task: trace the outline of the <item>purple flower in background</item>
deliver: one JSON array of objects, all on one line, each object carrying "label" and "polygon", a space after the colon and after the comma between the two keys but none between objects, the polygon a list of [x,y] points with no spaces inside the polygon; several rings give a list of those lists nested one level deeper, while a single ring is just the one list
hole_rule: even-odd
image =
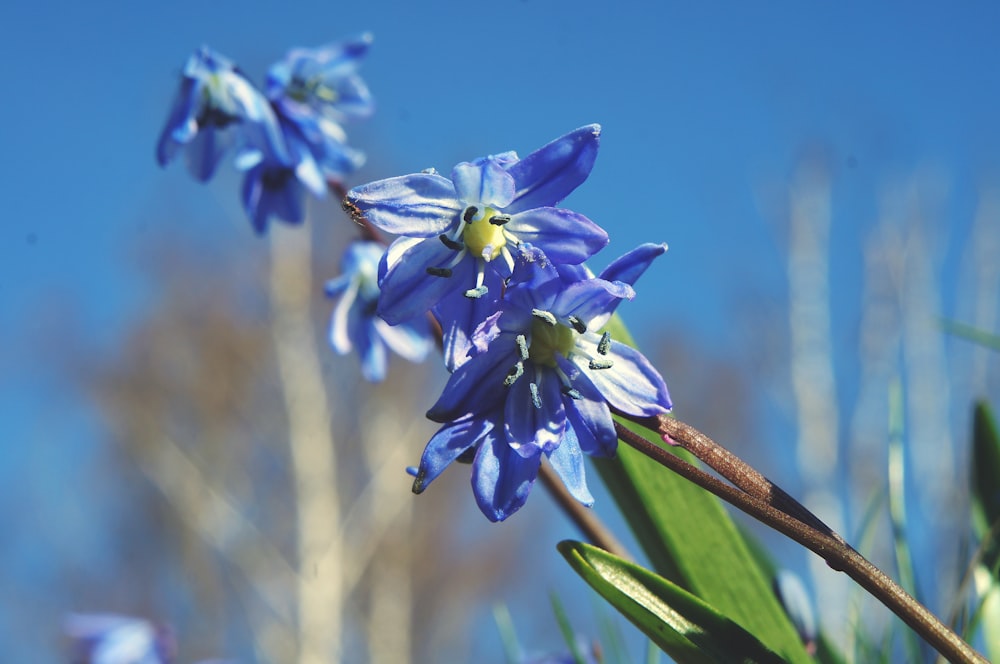
[{"label": "purple flower in background", "polygon": [[375,242],[355,242],[349,245],[342,260],[342,274],[326,285],[327,296],[341,297],[333,312],[330,327],[330,343],[338,353],[343,354],[356,350],[361,358],[362,375],[369,381],[377,382],[384,379],[387,365],[386,351],[387,347],[408,360],[417,362],[424,359],[433,346],[428,322],[425,316],[394,327],[390,326],[375,314],[380,291],[377,282],[377,268],[385,247]]},{"label": "purple flower in background", "polygon": [[530,243],[544,250],[552,262],[580,264],[609,242],[605,231],[582,215],[555,206],[588,177],[596,157],[601,128],[591,124],[559,138],[520,160],[513,151],[458,164],[448,179],[430,171],[378,181],[350,190],[346,205],[384,231],[402,236],[393,243],[383,260],[379,315],[394,325],[423,314],[452,293],[460,293],[470,300],[496,294],[501,280],[511,275],[519,244]]},{"label": "purple flower in background", "polygon": [[321,118],[320,129],[325,122],[339,123],[352,119],[368,118],[373,112],[374,106],[368,87],[356,72],[361,60],[367,53],[373,39],[371,33],[365,33],[355,39],[338,42],[315,49],[298,48],[290,50],[284,59],[274,64],[268,72],[266,91],[268,96],[282,115],[294,119],[306,117]]},{"label": "purple flower in background", "polygon": [[72,641],[73,661],[91,664],[169,664],[175,658],[176,646],[172,633],[166,628],[159,628],[145,620],[110,614],[72,614],[67,617],[65,631]]},{"label": "purple flower in background", "polygon": [[579,270],[560,271],[541,251],[528,247],[522,252],[499,310],[483,322],[471,337],[472,356],[455,370],[438,401],[427,414],[430,419],[445,424],[427,445],[415,474],[414,491],[419,493],[457,458],[473,459],[473,490],[480,509],[490,520],[501,521],[517,511],[526,501],[544,454],[576,500],[589,506],[593,501],[586,484],[582,453],[611,457],[618,444],[610,409],[637,416],[649,416],[668,412],[672,405],[664,381],[648,361],[636,350],[612,340],[608,332],[599,332],[622,300],[635,296],[631,284],[666,247],[646,244],[615,261],[602,275],[621,277],[615,281],[582,275]]},{"label": "purple flower in background", "polygon": [[225,153],[236,144],[247,143],[251,144],[274,143],[280,145],[280,133],[276,117],[268,101],[238,70],[232,62],[206,47],[202,47],[190,57],[185,66],[177,96],[157,145],[157,160],[162,167],[173,160],[179,150],[184,149],[189,171],[198,181],[206,181],[211,178]]}]

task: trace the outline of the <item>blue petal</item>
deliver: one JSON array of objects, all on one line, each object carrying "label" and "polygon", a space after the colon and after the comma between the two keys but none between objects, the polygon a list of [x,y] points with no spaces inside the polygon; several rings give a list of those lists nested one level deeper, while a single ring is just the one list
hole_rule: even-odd
[{"label": "blue petal", "polygon": [[201,182],[206,182],[211,178],[225,153],[233,144],[233,133],[225,130],[216,130],[212,128],[205,128],[200,130],[188,144],[185,149],[185,154],[188,170],[195,179]]},{"label": "blue petal", "polygon": [[172,160],[181,144],[187,143],[197,130],[196,124],[198,83],[190,78],[184,77],[181,81],[178,91],[157,145],[157,160],[160,166],[165,166]]},{"label": "blue petal", "polygon": [[[545,368],[540,368],[528,360],[524,367],[524,373],[509,389],[504,412],[504,428],[507,441],[512,449],[522,456],[531,456],[540,451],[548,452],[556,446],[562,438],[566,427],[566,415],[559,379],[555,372]],[[537,390],[537,406],[536,396],[532,394],[532,384]]]},{"label": "blue petal", "polygon": [[585,474],[584,457],[579,443],[572,427],[567,427],[563,440],[548,456],[553,469],[560,478],[571,495],[581,503],[588,507],[593,506],[594,500],[587,486]]},{"label": "blue petal", "polygon": [[603,397],[590,380],[586,378],[574,364],[559,355],[557,359],[560,367],[571,379],[573,387],[581,393],[582,399],[573,399],[568,396],[564,397],[567,415],[567,430],[572,428],[583,451],[589,455],[607,457],[613,457],[617,449],[617,435],[609,408]]},{"label": "blue petal", "polygon": [[442,299],[435,307],[434,312],[442,328],[442,344],[447,370],[452,372],[469,357],[474,348],[473,335],[479,326],[492,314],[497,311],[503,286],[502,279],[492,271],[488,269],[484,282],[488,290],[486,295],[478,298],[465,297],[464,292],[460,289]]},{"label": "blue petal", "polygon": [[602,279],[588,279],[568,285],[559,293],[551,307],[551,311],[558,316],[566,318],[573,316],[584,322],[594,330],[599,329],[623,299],[632,299],[635,294],[631,286],[620,282],[609,282]]},{"label": "blue petal", "polygon": [[525,458],[512,450],[501,437],[491,436],[480,445],[473,464],[472,485],[476,501],[484,515],[492,521],[503,521],[523,506],[527,499],[537,474],[541,459],[541,453]]},{"label": "blue petal", "polygon": [[426,414],[432,421],[445,422],[456,419],[468,413],[476,414],[488,411],[498,406],[508,395],[504,382],[510,368],[514,366],[517,359],[515,347],[507,348],[499,346],[477,356],[458,367],[450,377],[439,399]]},{"label": "blue petal", "polygon": [[386,179],[354,188],[347,194],[347,201],[358,209],[372,224],[389,233],[413,237],[430,237],[440,234],[457,222],[461,207],[451,180],[438,175],[420,173]]},{"label": "blue petal", "polygon": [[485,439],[496,439],[495,435],[491,433],[494,427],[493,421],[488,418],[467,417],[458,421],[447,424],[440,429],[431,439],[424,450],[413,486],[414,493],[420,493],[451,463],[471,447],[478,444]]},{"label": "blue petal", "polygon": [[[592,370],[588,368],[587,360],[583,358],[577,359],[577,364],[612,407],[624,413],[637,416],[649,416],[661,414],[669,411],[672,405],[665,383],[657,371],[641,353],[623,344],[613,341],[605,358],[613,362],[612,368]],[[584,342],[585,336],[578,340],[579,345],[590,344],[589,354],[593,357],[598,357],[595,344]]]},{"label": "blue petal", "polygon": [[351,284],[353,277],[353,271],[349,272],[345,270],[345,272],[337,277],[334,278],[327,281],[324,287],[324,293],[329,297],[335,297],[339,295]]},{"label": "blue petal", "polygon": [[598,276],[609,281],[619,281],[633,285],[651,264],[654,259],[664,254],[667,249],[667,244],[644,243],[615,260]]},{"label": "blue petal", "polygon": [[426,358],[434,345],[426,317],[418,317],[409,322],[395,326],[391,326],[377,317],[373,317],[371,323],[383,342],[396,354],[412,362],[419,362]]},{"label": "blue petal", "polygon": [[[426,268],[443,267],[449,264],[456,254],[435,238],[419,241],[408,248],[394,263],[389,265],[380,284],[381,292],[377,314],[390,324],[395,325],[424,314],[451,292],[463,291],[474,285],[475,273],[475,260],[467,255],[451,268],[451,277],[441,277],[428,274]],[[395,254],[390,246],[390,254]]]},{"label": "blue petal", "polygon": [[264,164],[260,164],[246,173],[243,184],[242,196],[245,209],[257,233],[261,234],[266,230],[269,217],[273,215],[289,223],[300,223],[304,218],[304,205],[305,191],[295,177],[293,172],[285,168]]},{"label": "blue petal", "polygon": [[514,196],[515,184],[513,179],[501,165],[494,160],[488,158],[474,162],[463,162],[455,166],[452,172],[452,178],[455,190],[459,199],[470,204],[479,203],[496,208],[502,208],[508,205]]},{"label": "blue petal", "polygon": [[363,377],[370,382],[381,382],[385,378],[387,367],[387,355],[385,345],[373,326],[373,318],[362,311],[360,307],[356,306],[351,309],[349,334],[356,344],[358,353],[361,359],[361,368]]},{"label": "blue petal", "polygon": [[358,287],[350,277],[352,275],[343,275],[347,280],[345,284],[352,287],[346,290],[334,308],[331,317],[329,332],[329,341],[336,352],[343,355],[349,353],[353,347],[352,339],[350,333],[350,325],[349,321],[352,309],[358,294]]},{"label": "blue petal", "polygon": [[517,190],[515,198],[505,211],[513,213],[534,208],[556,205],[585,180],[593,168],[599,144],[600,126],[593,124],[578,129],[557,139],[510,166],[508,170],[516,182]]},{"label": "blue petal", "polygon": [[520,241],[531,243],[544,251],[546,256],[554,263],[564,263],[577,264],[589,258],[608,244],[610,238],[603,229],[585,216],[562,208],[548,207],[540,207],[513,215],[506,228]]}]

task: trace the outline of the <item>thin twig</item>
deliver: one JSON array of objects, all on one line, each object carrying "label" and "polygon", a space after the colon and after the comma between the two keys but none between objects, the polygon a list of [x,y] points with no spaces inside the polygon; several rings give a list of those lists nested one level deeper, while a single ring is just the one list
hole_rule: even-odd
[{"label": "thin twig", "polygon": [[547,490],[560,508],[579,529],[589,542],[621,558],[632,561],[633,559],[626,549],[596,515],[593,511],[579,503],[568,491],[553,470],[547,463],[543,463],[539,470],[539,477]]}]

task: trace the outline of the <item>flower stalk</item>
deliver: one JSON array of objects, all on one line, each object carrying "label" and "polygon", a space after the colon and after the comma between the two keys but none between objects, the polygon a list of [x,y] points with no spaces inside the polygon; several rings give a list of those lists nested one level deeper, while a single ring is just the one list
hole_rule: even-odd
[{"label": "flower stalk", "polygon": [[832,569],[844,572],[899,617],[950,662],[986,664],[986,660],[939,619],[808,510],[750,466],[694,427],[666,416],[645,418],[630,418],[638,424],[657,433],[666,441],[686,449],[734,484],[728,484],[703,471],[616,421],[615,426],[619,439],[658,463],[693,482],[758,520],[806,547],[824,559]]}]

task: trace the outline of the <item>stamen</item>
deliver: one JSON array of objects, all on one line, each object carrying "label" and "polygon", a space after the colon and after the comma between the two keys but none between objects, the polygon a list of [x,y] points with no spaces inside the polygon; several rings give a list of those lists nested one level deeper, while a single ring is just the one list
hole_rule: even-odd
[{"label": "stamen", "polygon": [[511,368],[504,380],[504,385],[508,387],[512,386],[524,373],[523,363],[519,361]]},{"label": "stamen", "polygon": [[613,361],[609,359],[592,359],[589,363],[589,368],[592,370],[597,370],[608,369],[613,366]]},{"label": "stamen", "polygon": [[504,228],[502,231],[507,243],[511,244],[518,247],[521,243],[517,236]]},{"label": "stamen", "polygon": [[467,254],[467,249],[463,247],[462,250],[457,252],[446,265],[445,268],[450,269],[455,267]]},{"label": "stamen", "polygon": [[607,355],[609,351],[610,347],[611,339],[609,331],[605,331],[602,336],[602,337],[597,346],[597,352],[602,355]]},{"label": "stamen", "polygon": [[509,222],[512,218],[508,215],[494,215],[489,218],[489,223],[494,225],[501,226]]},{"label": "stamen", "polygon": [[583,334],[588,330],[586,324],[577,317],[573,315],[567,316],[567,319],[571,325],[578,333]]},{"label": "stamen", "polygon": [[477,299],[488,293],[488,287],[484,286],[485,270],[484,271],[485,264],[481,261],[477,261],[477,274],[476,287],[472,289],[465,291],[464,295],[468,298]]},{"label": "stamen", "polygon": [[467,223],[472,223],[474,217],[478,212],[478,208],[475,206],[470,206],[463,212],[463,220]]},{"label": "stamen", "polygon": [[557,325],[557,320],[555,316],[550,312],[544,310],[536,309],[532,309],[532,315],[542,320],[551,326]]},{"label": "stamen", "polygon": [[448,268],[430,267],[426,267],[426,273],[432,276],[447,278],[452,276],[452,270]]},{"label": "stamen", "polygon": [[525,335],[521,334],[514,337],[518,347],[519,355],[523,361],[527,361],[529,358],[529,350],[526,339]]},{"label": "stamen", "polygon": [[531,395],[532,403],[536,409],[541,409],[541,405],[542,406],[537,384],[532,381],[529,385],[529,390]]},{"label": "stamen", "polygon": [[514,259],[512,255],[505,244],[501,249],[501,253],[510,271],[513,272],[515,264]]},{"label": "stamen", "polygon": [[563,394],[575,400],[581,400],[583,397],[581,393],[576,389],[568,385],[564,385],[561,390]]},{"label": "stamen", "polygon": [[463,249],[463,244],[454,240],[450,238],[445,234],[441,234],[439,237],[440,241],[449,249],[456,251]]}]

